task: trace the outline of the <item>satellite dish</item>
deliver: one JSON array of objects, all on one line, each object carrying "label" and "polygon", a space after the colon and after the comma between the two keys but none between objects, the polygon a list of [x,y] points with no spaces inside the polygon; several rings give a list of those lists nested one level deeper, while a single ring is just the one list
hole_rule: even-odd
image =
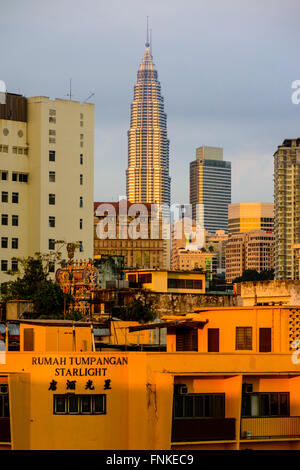
[{"label": "satellite dish", "polygon": [[4,81],[0,80],[0,93],[6,93],[6,85]]}]

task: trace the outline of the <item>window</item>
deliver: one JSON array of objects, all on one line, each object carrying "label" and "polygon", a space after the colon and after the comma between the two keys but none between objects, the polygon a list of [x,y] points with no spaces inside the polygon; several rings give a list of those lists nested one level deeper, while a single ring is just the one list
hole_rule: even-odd
[{"label": "window", "polygon": [[259,352],[271,352],[271,328],[259,328]]},{"label": "window", "polygon": [[28,175],[26,174],[20,173],[19,176],[19,182],[28,182]]},{"label": "window", "polygon": [[8,351],[20,351],[20,325],[18,324],[9,323],[8,326]]},{"label": "window", "polygon": [[184,279],[175,279],[169,278],[168,281],[168,288],[173,289],[202,289],[202,280]]},{"label": "window", "polygon": [[15,192],[13,192],[12,195],[12,203],[18,203],[19,201],[19,193]]},{"label": "window", "polygon": [[268,416],[290,416],[290,407],[289,392],[272,392],[268,393],[264,392],[259,393],[244,393],[242,397],[242,416],[245,417],[250,416],[248,417],[255,416],[259,417]]},{"label": "window", "polygon": [[53,227],[51,228],[55,227],[55,217],[53,216],[49,216],[49,227]]},{"label": "window", "polygon": [[80,174],[80,185],[84,184],[83,183],[83,176],[84,175]]},{"label": "window", "polygon": [[81,230],[83,227],[83,219],[80,219],[80,223],[79,224]]},{"label": "window", "polygon": [[24,328],[23,333],[23,350],[26,351],[34,351],[34,328]]},{"label": "window", "polygon": [[55,248],[55,240],[53,239],[49,239],[48,242],[48,249],[50,250],[54,250]]},{"label": "window", "polygon": [[55,205],[55,194],[50,193],[49,196],[49,205]]},{"label": "window", "polygon": [[8,173],[7,171],[2,171],[1,174],[1,179],[3,180],[7,180],[8,178],[7,179]]},{"label": "window", "polygon": [[18,226],[18,215],[12,215],[12,226]]},{"label": "window", "polygon": [[81,240],[79,243],[79,251],[81,252],[85,251],[83,249],[83,244]]},{"label": "window", "polygon": [[183,418],[225,418],[225,393],[215,394],[177,394],[175,390],[174,397],[174,402],[173,413],[174,419]]},{"label": "window", "polygon": [[55,182],[55,171],[49,171],[49,182]]},{"label": "window", "polygon": [[8,269],[8,264],[7,260],[1,260],[1,271],[7,271]]},{"label": "window", "polygon": [[12,181],[17,181],[17,175],[18,177],[17,173],[13,172],[12,175]]},{"label": "window", "polygon": [[0,385],[0,418],[10,417],[9,416],[9,401],[8,386],[6,385]]},{"label": "window", "polygon": [[176,330],[176,351],[198,351],[198,329],[185,328],[181,328]]},{"label": "window", "polygon": [[49,152],[49,161],[50,161],[54,162],[55,160],[55,151],[51,150]]},{"label": "window", "polygon": [[6,237],[2,237],[1,240],[1,248],[8,248],[8,238]]},{"label": "window", "polygon": [[12,249],[18,249],[18,238],[12,238],[12,243],[11,245]]},{"label": "window", "polygon": [[7,204],[8,200],[8,192],[4,191],[2,191],[1,200],[2,202],[6,202]]},{"label": "window", "polygon": [[48,269],[49,273],[54,273],[55,271],[55,263],[53,262],[49,262],[49,264]]},{"label": "window", "polygon": [[208,352],[219,352],[219,329],[217,328],[210,328],[206,331],[208,331]]},{"label": "window", "polygon": [[56,130],[50,129],[49,130],[49,136],[52,135],[50,136],[55,136],[56,134]]},{"label": "window", "polygon": [[83,162],[83,154],[80,154],[80,163],[82,166]]},{"label": "window", "polygon": [[252,350],[252,327],[236,327],[236,350]]},{"label": "window", "polygon": [[1,224],[4,225],[8,225],[8,215],[6,214],[2,214],[1,217]]},{"label": "window", "polygon": [[83,205],[83,197],[80,197],[80,206],[82,209]]},{"label": "window", "polygon": [[106,406],[106,395],[102,394],[98,394],[88,395],[64,394],[66,395],[53,395],[53,414],[71,414],[78,415],[87,414],[91,415],[102,414],[106,414],[107,411]]},{"label": "window", "polygon": [[138,274],[138,282],[141,283],[151,283],[152,281],[152,274],[150,273],[147,273],[143,274]]},{"label": "window", "polygon": [[49,116],[56,116],[56,110],[54,109],[49,109]]},{"label": "window", "polygon": [[13,259],[12,258],[11,265],[11,270],[16,272],[17,270],[18,272],[18,261]]}]

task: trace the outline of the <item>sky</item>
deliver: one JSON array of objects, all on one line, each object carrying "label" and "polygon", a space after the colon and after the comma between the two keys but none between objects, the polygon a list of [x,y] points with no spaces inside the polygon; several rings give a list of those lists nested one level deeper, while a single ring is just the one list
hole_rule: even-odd
[{"label": "sky", "polygon": [[300,79],[299,22],[300,0],[184,0],[63,0],[0,0],[0,32],[1,44],[0,79],[5,81],[8,91],[29,97],[43,95],[52,98],[68,98],[70,78],[72,82],[73,100],[84,101],[92,94],[88,101],[95,104],[95,170],[94,195],[95,201],[115,201],[126,194],[127,134],[130,123],[130,109],[137,72],[145,50],[147,15],[152,33],[152,53],[164,97],[170,147],[171,200],[175,204],[189,203],[189,163],[195,159],[195,149],[202,145],[222,147],[225,160],[232,162],[232,202],[273,202],[273,154],[285,138],[300,137],[300,105],[292,102],[292,82]]}]

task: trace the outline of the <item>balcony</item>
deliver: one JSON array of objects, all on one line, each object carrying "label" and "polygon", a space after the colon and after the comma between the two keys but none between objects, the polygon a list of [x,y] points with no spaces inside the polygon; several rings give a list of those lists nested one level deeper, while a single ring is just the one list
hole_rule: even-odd
[{"label": "balcony", "polygon": [[230,441],[235,440],[235,418],[182,418],[180,419],[174,419],[172,429],[172,442],[184,442],[207,441]]},{"label": "balcony", "polygon": [[300,416],[294,416],[292,417],[264,417],[246,418],[242,418],[241,423],[241,439],[273,439],[300,438]]}]

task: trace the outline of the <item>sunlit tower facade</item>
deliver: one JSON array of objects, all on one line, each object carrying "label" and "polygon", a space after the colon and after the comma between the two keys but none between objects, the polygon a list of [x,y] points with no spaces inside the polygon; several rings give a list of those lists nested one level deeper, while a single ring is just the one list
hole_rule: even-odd
[{"label": "sunlit tower facade", "polygon": [[167,117],[164,111],[164,100],[161,94],[161,88],[157,72],[154,67],[150,44],[147,37],[145,53],[137,75],[137,82],[134,88],[134,97],[131,107],[131,121],[128,133],[128,168],[126,172],[126,179],[127,199],[132,203],[149,203],[170,206],[169,148],[169,141],[167,137]]}]

